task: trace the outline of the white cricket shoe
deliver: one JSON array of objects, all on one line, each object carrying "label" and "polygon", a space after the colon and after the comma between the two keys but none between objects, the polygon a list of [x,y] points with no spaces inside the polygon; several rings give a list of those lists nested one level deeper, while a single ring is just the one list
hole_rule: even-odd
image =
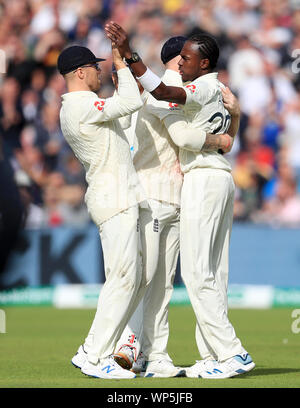
[{"label": "white cricket shoe", "polygon": [[204,370],[199,373],[199,378],[218,379],[228,378],[249,372],[251,370],[255,367],[255,363],[252,360],[251,356],[246,352],[245,353],[237,355],[219,364],[211,370]]},{"label": "white cricket shoe", "polygon": [[87,359],[87,353],[84,349],[83,345],[79,345],[81,346],[78,349],[78,350],[71,360],[71,363],[77,368],[81,368]]},{"label": "white cricket shoe", "polygon": [[200,373],[206,370],[210,371],[217,367],[219,364],[217,361],[211,358],[207,359],[209,358],[201,360],[197,360],[195,364],[193,366],[185,368],[186,374],[187,377],[192,378],[198,378]]},{"label": "white cricket shoe", "polygon": [[138,356],[138,357],[134,363],[133,364],[131,370],[132,371],[137,374],[140,373],[145,372],[146,370],[146,358],[142,351],[141,351]]},{"label": "white cricket shoe", "polygon": [[122,367],[118,365],[112,356],[109,357],[100,361],[96,364],[91,363],[87,360],[82,367],[81,370],[82,373],[88,376],[104,379],[131,379],[136,378],[136,374],[128,370],[123,369]]},{"label": "white cricket shoe", "polygon": [[180,367],[175,367],[171,361],[167,360],[157,360],[155,361],[151,361],[147,363],[146,371],[144,377],[160,378],[177,377],[184,377],[187,375],[186,374],[185,370]]},{"label": "white cricket shoe", "polygon": [[135,348],[125,344],[120,347],[120,348],[117,353],[113,354],[113,357],[116,362],[123,368],[129,370],[131,369],[135,360]]},{"label": "white cricket shoe", "polygon": [[255,364],[252,359],[250,355],[246,352],[245,353],[237,355],[232,358],[225,361],[221,366],[225,367],[227,372],[229,372],[229,377],[231,377],[248,372],[254,368]]}]

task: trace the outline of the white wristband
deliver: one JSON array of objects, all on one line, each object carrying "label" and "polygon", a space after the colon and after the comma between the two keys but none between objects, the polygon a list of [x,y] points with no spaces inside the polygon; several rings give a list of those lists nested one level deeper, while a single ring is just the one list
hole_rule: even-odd
[{"label": "white wristband", "polygon": [[161,79],[148,68],[147,68],[146,72],[140,77],[137,77],[142,86],[146,91],[151,92],[158,87],[161,82]]}]

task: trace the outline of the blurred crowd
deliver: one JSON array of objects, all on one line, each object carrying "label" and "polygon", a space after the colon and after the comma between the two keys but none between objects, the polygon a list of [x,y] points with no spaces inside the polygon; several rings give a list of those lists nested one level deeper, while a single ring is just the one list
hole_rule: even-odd
[{"label": "blurred crowd", "polygon": [[102,64],[102,86],[100,96],[109,97],[114,90],[111,78],[111,46],[103,31],[106,20],[115,20],[129,33],[132,46],[155,73],[161,75],[163,71],[160,55],[161,46],[171,36],[192,34],[201,31],[209,32],[217,38],[221,51],[218,69],[220,80],[238,96],[242,110],[241,125],[231,153],[227,156],[232,165],[236,189],[234,222],[268,223],[274,226],[300,227],[300,0],[67,0],[0,0],[0,67],[6,66],[6,74],[0,74],[0,132],[5,156],[10,162],[26,211],[25,228],[66,225],[81,226],[91,222],[84,203],[86,185],[83,169],[64,140],[60,127],[59,118],[61,95],[66,92],[64,80],[56,69],[57,56],[64,47],[74,44],[87,46],[98,56],[107,59]]}]

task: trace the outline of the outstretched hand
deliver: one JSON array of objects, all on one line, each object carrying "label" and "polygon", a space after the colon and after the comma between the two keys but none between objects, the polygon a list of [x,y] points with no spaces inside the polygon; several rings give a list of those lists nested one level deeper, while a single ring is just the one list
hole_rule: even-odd
[{"label": "outstretched hand", "polygon": [[238,101],[234,94],[231,91],[228,87],[224,87],[226,88],[221,88],[221,92],[222,92],[224,106],[232,116],[240,116],[240,109]]},{"label": "outstretched hand", "polygon": [[105,25],[105,32],[108,38],[112,41],[112,45],[113,47],[117,47],[119,51],[122,58],[130,58],[132,53],[129,44],[129,42],[127,34],[120,25],[112,21]]}]

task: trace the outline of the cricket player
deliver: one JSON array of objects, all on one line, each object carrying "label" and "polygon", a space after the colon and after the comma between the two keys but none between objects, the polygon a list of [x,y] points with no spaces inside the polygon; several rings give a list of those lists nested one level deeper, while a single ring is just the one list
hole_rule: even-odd
[{"label": "cricket player", "polygon": [[[186,371],[189,377],[218,378],[227,378],[250,371],[255,365],[237,337],[234,329],[228,318],[227,307],[228,257],[233,215],[234,187],[230,164],[220,152],[202,150],[192,151],[182,147],[179,154],[181,169],[184,175],[181,199],[180,243],[182,277],[187,289],[197,320],[196,333],[196,341],[202,359]],[[188,122],[195,128],[200,128],[215,134],[224,133],[228,127],[230,118],[222,100],[222,85],[217,78],[217,73],[213,72],[218,60],[219,52],[218,46],[214,38],[208,35],[199,35],[189,38],[182,49],[179,67],[183,82],[190,81],[184,88],[166,86],[150,69],[145,66],[139,56],[131,51],[126,34],[119,25],[111,21],[105,28],[107,35],[118,44],[120,52],[125,58],[134,60],[131,66],[142,86],[158,99],[182,105],[182,107],[173,105],[173,112],[160,113],[160,117],[168,129],[170,136],[175,136],[180,128],[184,129]],[[238,110],[232,115],[239,116]],[[206,141],[203,136],[203,146]]]},{"label": "cricket player", "polygon": [[[115,355],[115,360],[124,367],[130,368],[133,362],[133,371],[137,372],[146,368],[145,377],[177,377],[185,374],[181,367],[175,367],[167,351],[167,345],[169,332],[168,319],[168,307],[171,297],[179,250],[179,231],[180,195],[183,178],[179,166],[178,156],[179,148],[171,139],[166,127],[159,117],[160,105],[163,105],[163,112],[174,107],[166,102],[159,103],[148,92],[143,92],[144,106],[139,110],[135,130],[138,149],[134,156],[134,164],[148,199],[148,207],[140,209],[141,236],[143,244],[144,263],[148,275],[154,276],[148,287],[143,300],[130,320],[118,343]],[[164,84],[182,86],[182,80],[177,69],[181,50],[186,40],[186,37],[173,37],[164,44],[161,53],[161,59],[165,66],[166,70],[162,80]],[[199,129],[190,129],[186,137],[184,132],[177,135],[176,141],[178,145],[193,149],[200,149],[199,142]],[[205,147],[211,146],[211,141],[217,137],[212,135],[206,135]],[[226,146],[215,144],[215,150]],[[142,366],[147,359],[147,367]],[[135,361],[138,354],[139,358]]]},{"label": "cricket player", "polygon": [[[167,346],[169,330],[168,323],[168,307],[172,292],[179,250],[179,233],[180,193],[183,179],[178,160],[178,148],[172,141],[164,125],[159,118],[148,111],[148,101],[151,96],[146,90],[141,94],[145,105],[139,110],[135,128],[136,145],[137,149],[133,159],[137,173],[147,195],[148,205],[141,208],[140,213],[141,236],[143,251],[143,263],[146,271],[147,281],[147,290],[143,298],[122,335],[116,348],[115,359],[125,367],[130,368],[133,362],[133,371],[145,371],[145,362],[148,361],[145,377],[172,377],[185,375],[185,371],[175,366],[167,352]],[[161,59],[167,69],[162,79],[166,84],[182,86],[181,78],[178,72],[178,57],[185,41],[186,37],[173,37],[164,44],[161,53]]]},{"label": "cricket player", "polygon": [[106,279],[100,294],[96,313],[91,329],[92,334],[85,343],[86,358],[83,365],[79,364],[75,355],[72,360],[73,364],[81,368],[82,373],[93,377],[109,379],[131,379],[135,377],[134,373],[119,366],[112,357],[116,344],[134,310],[133,307],[141,282],[142,271],[140,237],[138,224],[139,212],[138,206],[143,197],[139,187],[139,182],[131,158],[129,145],[117,119],[134,112],[142,106],[140,95],[136,82],[128,68],[124,63],[117,48],[112,45],[112,53],[119,80],[118,92],[111,98],[103,99],[98,97],[97,93],[101,85],[99,61],[104,59],[98,58],[87,48],[79,46],[73,46],[63,50],[58,59],[58,70],[65,78],[68,92],[62,96],[62,105],[60,115],[61,126],[64,136],[85,169],[88,186],[85,199],[91,217],[99,229],[103,251]]}]

